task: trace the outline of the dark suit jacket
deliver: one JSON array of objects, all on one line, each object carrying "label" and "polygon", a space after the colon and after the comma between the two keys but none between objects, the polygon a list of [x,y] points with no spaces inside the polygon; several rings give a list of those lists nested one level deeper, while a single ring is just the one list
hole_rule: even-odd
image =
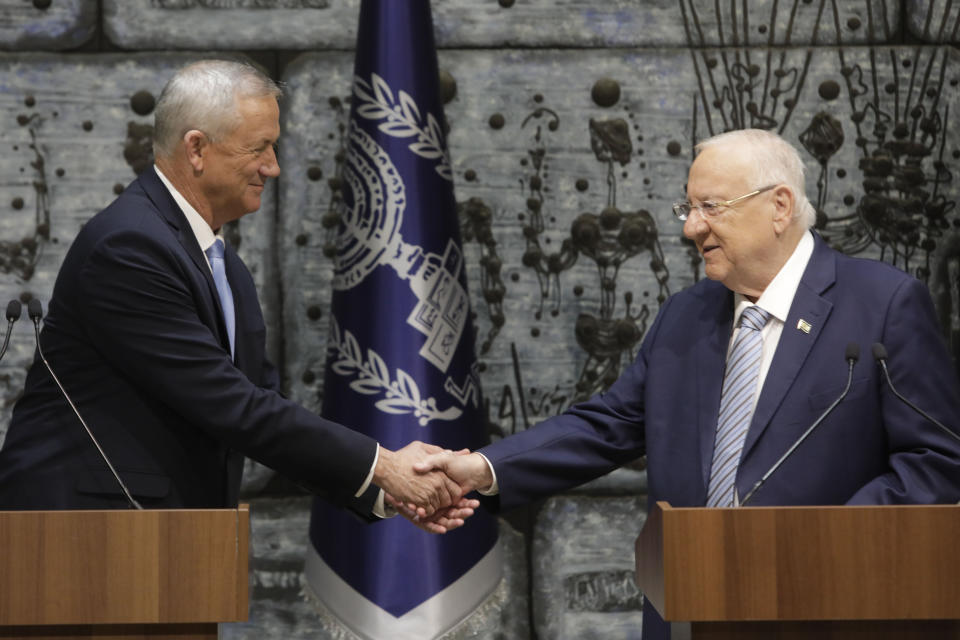
[{"label": "dark suit jacket", "polygon": [[[279,395],[277,372],[264,356],[265,328],[253,281],[239,257],[228,247],[225,262],[236,306],[235,362],[231,360],[218,297],[208,264],[183,213],[152,169],[144,172],[115,202],[84,225],[63,261],[41,334],[41,344],[49,362],[132,492],[147,507],[229,507],[237,502],[245,454],[338,502],[368,513],[375,493],[369,491],[360,502],[352,498],[371,468],[377,444],[368,437],[321,418]],[[41,362],[35,358],[0,454],[0,508],[106,508],[126,504],[111,475]]]},{"label": "dark suit jacket", "polygon": [[[873,342],[883,342],[889,353],[889,368],[896,389],[954,430],[960,430],[960,386],[941,336],[928,291],[923,284],[889,265],[837,254],[817,236],[815,249],[796,293],[748,432],[735,484],[742,497],[841,392],[848,376],[843,353],[848,342],[860,343],[863,358],[856,364],[850,394],[753,497],[751,505],[936,503],[960,501],[960,446],[893,396],[869,352]],[[706,280],[668,299],[646,336],[636,360],[608,390],[528,430],[482,449],[497,471],[500,508],[510,508],[578,485],[646,453],[650,504],[663,499],[675,506],[705,505],[726,355],[732,330],[733,294],[720,283]],[[797,328],[801,318],[813,326],[808,334]]]}]

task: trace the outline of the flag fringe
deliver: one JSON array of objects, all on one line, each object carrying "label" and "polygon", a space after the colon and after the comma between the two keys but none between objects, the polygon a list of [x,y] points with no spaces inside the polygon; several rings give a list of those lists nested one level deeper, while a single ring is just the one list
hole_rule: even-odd
[{"label": "flag fringe", "polygon": [[[399,640],[406,637],[415,638],[419,640],[454,640],[475,636],[476,631],[470,621],[477,619],[486,621],[499,618],[502,611],[507,608],[513,595],[505,575],[502,571],[500,578],[489,592],[476,607],[467,612],[463,617],[430,636],[425,635],[426,630],[419,629],[413,632],[390,631],[389,638]],[[312,547],[308,547],[304,581],[302,593],[305,600],[314,608],[321,623],[324,640],[379,640],[388,636],[361,635],[331,609],[316,591],[313,585],[317,580],[310,578],[317,573],[318,562],[328,571],[323,561]],[[505,558],[499,540],[485,559],[499,568]],[[390,614],[356,594],[357,599],[363,599],[364,605],[376,610],[377,615],[390,616]],[[402,618],[395,618],[400,628]],[[443,597],[444,591],[433,597]],[[470,576],[469,571],[464,577]]]}]

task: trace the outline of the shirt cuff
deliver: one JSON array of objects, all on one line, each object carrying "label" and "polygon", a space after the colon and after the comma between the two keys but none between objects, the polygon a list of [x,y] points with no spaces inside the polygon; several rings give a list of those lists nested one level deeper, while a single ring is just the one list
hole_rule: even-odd
[{"label": "shirt cuff", "polygon": [[497,479],[493,465],[485,455],[479,452],[474,452],[481,456],[488,466],[493,482],[487,489],[476,489],[482,495],[489,496],[498,495],[499,491]]},{"label": "shirt cuff", "polygon": [[397,515],[398,512],[396,508],[385,502],[384,495],[382,488],[379,492],[372,510],[373,514],[377,517],[383,519],[391,518]]},{"label": "shirt cuff", "polygon": [[[359,489],[353,497],[360,498],[368,488],[372,481],[379,456],[379,451],[380,447],[377,443],[376,446],[375,455],[369,471],[363,483]],[[382,507],[383,495],[382,490],[379,498]]]}]

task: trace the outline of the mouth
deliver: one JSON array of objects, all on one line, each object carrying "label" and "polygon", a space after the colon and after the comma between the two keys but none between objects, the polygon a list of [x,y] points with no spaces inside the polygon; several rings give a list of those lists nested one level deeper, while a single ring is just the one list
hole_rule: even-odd
[{"label": "mouth", "polygon": [[705,256],[709,253],[718,249],[720,247],[717,245],[704,245],[701,250],[701,254]]}]

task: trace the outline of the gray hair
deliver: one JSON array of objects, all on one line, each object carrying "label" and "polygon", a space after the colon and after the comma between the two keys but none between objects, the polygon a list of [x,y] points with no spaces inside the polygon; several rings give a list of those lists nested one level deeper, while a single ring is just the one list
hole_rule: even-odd
[{"label": "gray hair", "polygon": [[803,224],[807,228],[813,227],[816,222],[816,212],[805,193],[804,164],[796,148],[774,133],[760,129],[745,129],[731,131],[714,136],[697,144],[696,151],[701,152],[709,147],[733,145],[740,146],[747,150],[754,169],[752,180],[756,188],[777,184],[784,184],[790,188],[793,193],[795,201],[794,221],[798,224]]},{"label": "gray hair", "polygon": [[250,64],[224,60],[207,60],[194,63],[180,69],[164,87],[155,110],[155,124],[153,142],[155,157],[169,157],[174,154],[178,143],[188,131],[196,129],[204,132],[211,141],[217,141],[240,125],[240,118],[235,107],[238,98],[270,96],[278,99],[282,92],[275,82]]}]

